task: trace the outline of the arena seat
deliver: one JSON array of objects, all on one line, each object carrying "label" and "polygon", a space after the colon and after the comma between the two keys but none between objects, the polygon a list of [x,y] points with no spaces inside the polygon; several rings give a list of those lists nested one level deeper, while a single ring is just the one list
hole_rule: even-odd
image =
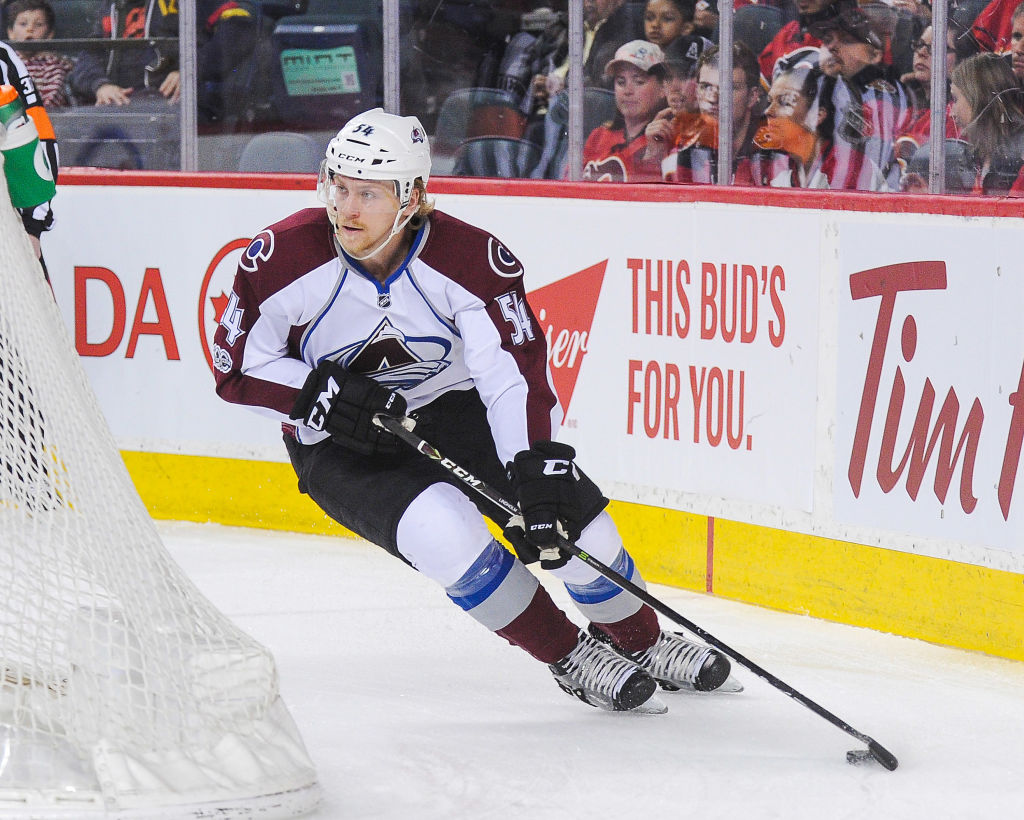
[{"label": "arena seat", "polygon": [[456,153],[453,176],[463,176],[509,178],[527,178],[541,156],[541,149],[537,144],[528,140],[514,138],[486,136],[465,140]]},{"label": "arena seat", "polygon": [[[963,140],[953,139],[946,139],[944,143],[944,193],[969,196],[975,184],[976,172],[969,144]],[[926,144],[919,147],[908,161],[907,174],[918,174],[926,184],[929,178],[930,164],[930,146]]]},{"label": "arena seat", "polygon": [[[568,92],[563,89],[552,100],[544,121],[544,143],[541,158],[530,174],[534,178],[563,179],[566,167],[568,144],[568,119],[569,115]],[[597,127],[615,116],[616,110],[613,91],[597,87],[586,87],[584,91],[584,121],[583,136],[584,140]]]},{"label": "arena seat", "polygon": [[252,137],[243,150],[239,159],[238,170],[242,172],[285,172],[316,173],[325,154],[325,148],[309,135],[295,132],[277,132],[260,133]]},{"label": "arena seat", "polygon": [[177,110],[161,98],[134,97],[129,105],[121,107],[98,107],[90,105],[49,111],[60,148],[62,165],[128,169],[166,170],[180,168],[180,124]]},{"label": "arena seat", "polygon": [[466,88],[453,91],[441,105],[431,145],[435,175],[444,175],[451,172],[457,151],[465,140],[481,137],[503,137],[517,139],[522,137],[525,126],[525,117],[519,109],[515,95],[509,91],[493,88]]}]

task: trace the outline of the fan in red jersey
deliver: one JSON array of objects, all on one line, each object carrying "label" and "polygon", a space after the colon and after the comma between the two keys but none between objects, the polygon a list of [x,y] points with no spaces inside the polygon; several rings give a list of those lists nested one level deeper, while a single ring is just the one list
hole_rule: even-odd
[{"label": "fan in red jersey", "polygon": [[583,152],[583,179],[592,181],[619,182],[661,181],[660,164],[646,159],[647,137],[644,130],[666,104],[662,84],[664,74],[664,54],[659,46],[643,40],[635,40],[622,45],[605,67],[605,75],[612,80],[617,113],[611,121],[596,128],[587,138]]}]

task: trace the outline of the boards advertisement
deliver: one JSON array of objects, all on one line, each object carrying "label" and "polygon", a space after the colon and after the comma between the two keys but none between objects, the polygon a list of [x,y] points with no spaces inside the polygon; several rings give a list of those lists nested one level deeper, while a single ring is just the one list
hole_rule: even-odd
[{"label": "boards advertisement", "polygon": [[[548,343],[552,376],[564,413],[561,438],[577,447],[588,472],[615,499],[940,557],[1018,572],[1024,570],[1024,540],[1017,478],[1024,432],[1024,289],[1015,251],[1024,240],[1024,219],[755,206],[725,202],[601,201],[550,196],[447,193],[442,184],[436,206],[493,232],[524,263],[531,306]],[[121,449],[283,462],[279,425],[252,411],[227,404],[214,394],[212,336],[229,305],[232,281],[241,252],[261,229],[302,207],[319,207],[313,188],[250,190],[220,186],[214,177],[207,186],[66,184],[59,194],[59,240],[44,245],[56,298]],[[117,230],[96,231],[91,214],[109,213]]]}]

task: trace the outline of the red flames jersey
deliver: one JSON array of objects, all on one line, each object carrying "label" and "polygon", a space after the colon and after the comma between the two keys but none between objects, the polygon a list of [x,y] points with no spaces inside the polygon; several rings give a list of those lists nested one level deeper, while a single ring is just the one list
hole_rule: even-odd
[{"label": "red flames jersey", "polygon": [[249,406],[295,428],[297,440],[310,444],[326,436],[287,418],[309,371],[327,358],[403,394],[411,412],[451,390],[477,389],[486,407],[498,454],[504,464],[536,440],[555,438],[562,415],[548,375],[546,339],[526,299],[522,264],[494,236],[436,210],[417,233],[410,251],[398,271],[381,284],[338,248],[324,208],[305,209],[258,233],[241,256],[234,285],[214,339],[213,354],[218,394],[227,401]]},{"label": "red flames jersey", "polygon": [[616,128],[609,125],[603,125],[593,130],[586,141],[583,152],[584,169],[583,179],[589,181],[620,182],[659,182],[663,180],[660,163],[644,160],[648,139],[644,133],[631,141],[627,140],[624,128]]},{"label": "red flames jersey", "polygon": [[820,39],[810,34],[803,26],[799,20],[794,20],[783,26],[765,47],[759,56],[762,83],[766,89],[770,88],[776,63],[782,58],[801,48],[811,47],[820,48],[822,44]]}]

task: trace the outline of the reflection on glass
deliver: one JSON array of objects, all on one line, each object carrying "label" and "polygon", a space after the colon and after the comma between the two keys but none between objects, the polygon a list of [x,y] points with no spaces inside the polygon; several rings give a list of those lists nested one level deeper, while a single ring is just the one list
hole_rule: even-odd
[{"label": "reflection on glass", "polygon": [[864,153],[849,153],[835,139],[834,91],[837,80],[826,75],[812,54],[808,58],[784,66],[776,73],[769,92],[764,124],[755,136],[755,142],[760,151],[750,159],[752,184],[779,187],[881,191],[887,189],[884,177],[877,165]]},{"label": "reflection on glass", "polygon": [[[833,135],[835,157],[840,166],[836,173],[848,178],[855,172],[861,177],[856,184],[857,190],[899,190],[902,168],[895,154],[896,139],[906,132],[912,119],[911,101],[897,74],[890,51],[899,15],[889,6],[845,7],[835,15],[819,21],[811,26],[811,31],[818,36],[834,62],[827,70],[836,75],[831,100],[835,119]],[[868,181],[862,169],[869,164],[881,174],[885,182],[880,188]]]},{"label": "reflection on glass", "polygon": [[733,67],[731,83],[723,83],[719,62],[719,49],[714,45],[703,52],[697,64],[695,82],[698,111],[677,116],[678,130],[674,149],[662,163],[666,179],[683,183],[713,184],[718,180],[718,150],[721,95],[724,87],[732,90],[733,178],[735,182],[748,184],[749,159],[755,150],[753,139],[762,105],[758,63],[755,55],[745,44],[737,42],[733,47]]}]

